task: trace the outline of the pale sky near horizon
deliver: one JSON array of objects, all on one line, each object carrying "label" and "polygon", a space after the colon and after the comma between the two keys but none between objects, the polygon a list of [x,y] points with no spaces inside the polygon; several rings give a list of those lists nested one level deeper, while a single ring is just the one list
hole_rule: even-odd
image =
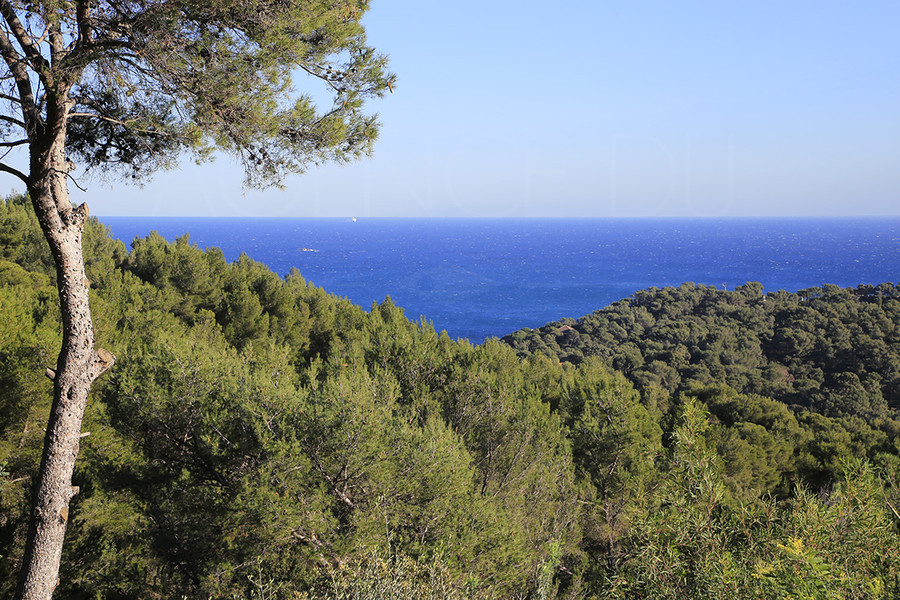
[{"label": "pale sky near horizon", "polygon": [[179,171],[160,173],[144,188],[88,180],[88,194],[72,189],[76,201],[88,201],[92,214],[163,216],[515,216],[613,217],[620,216],[783,216],[900,215],[900,3],[893,1],[852,2],[774,1],[753,2],[568,0],[561,3],[459,0],[450,4],[403,0],[374,0],[365,19],[370,43],[389,56],[399,82],[393,94],[370,105],[384,125],[373,157],[350,165],[320,167],[286,181],[285,190],[243,191],[240,167],[226,156],[199,167],[188,163]]}]

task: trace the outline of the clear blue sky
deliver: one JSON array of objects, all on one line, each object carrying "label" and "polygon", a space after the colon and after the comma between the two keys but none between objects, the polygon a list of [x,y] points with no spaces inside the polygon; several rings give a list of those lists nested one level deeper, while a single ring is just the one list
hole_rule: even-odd
[{"label": "clear blue sky", "polygon": [[756,2],[568,0],[564,2],[458,0],[438,3],[404,0],[374,0],[366,21],[370,42],[391,57],[391,68],[400,78],[394,94],[372,105],[384,125],[373,158],[349,165],[322,167],[286,181],[286,190],[244,191],[239,167],[226,156],[206,165],[160,174],[144,188],[90,181],[88,194],[74,193],[99,215],[346,216],[682,216],[900,215],[900,2],[760,1]]}]

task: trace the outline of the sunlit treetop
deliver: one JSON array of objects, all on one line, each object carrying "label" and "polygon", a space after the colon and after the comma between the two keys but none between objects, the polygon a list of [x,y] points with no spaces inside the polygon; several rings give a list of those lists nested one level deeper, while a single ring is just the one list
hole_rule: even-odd
[{"label": "sunlit treetop", "polygon": [[[386,58],[368,46],[360,19],[369,6],[367,0],[224,0],[28,2],[1,0],[0,51],[6,64],[0,83],[0,135],[5,148],[29,144],[34,168],[35,141],[61,127],[67,129],[66,158],[94,172],[144,177],[157,169],[173,166],[184,150],[202,161],[215,147],[237,157],[245,169],[247,185],[258,187],[276,184],[288,173],[301,171],[310,163],[351,160],[369,152],[379,127],[374,116],[361,113],[364,101],[392,89],[394,78],[386,69]],[[307,91],[322,87],[330,91],[330,106],[316,106]],[[0,168],[28,182],[29,175],[4,162]]]}]

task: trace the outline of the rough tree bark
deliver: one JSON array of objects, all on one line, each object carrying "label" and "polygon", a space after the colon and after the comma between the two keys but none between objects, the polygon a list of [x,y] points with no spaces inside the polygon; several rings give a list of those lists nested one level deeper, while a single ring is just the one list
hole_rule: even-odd
[{"label": "rough tree bark", "polygon": [[69,198],[66,178],[70,169],[65,156],[66,117],[69,106],[65,93],[51,96],[46,128],[32,146],[28,190],[42,229],[49,244],[56,266],[63,330],[62,346],[53,375],[54,393],[38,478],[34,489],[33,510],[16,598],[25,600],[50,599],[58,582],[58,573],[70,502],[77,491],[72,485],[72,477],[79,448],[82,421],[92,382],[116,360],[108,351],[95,350],[93,325],[89,304],[89,287],[82,250],[82,234],[87,216],[87,205],[73,207]]}]

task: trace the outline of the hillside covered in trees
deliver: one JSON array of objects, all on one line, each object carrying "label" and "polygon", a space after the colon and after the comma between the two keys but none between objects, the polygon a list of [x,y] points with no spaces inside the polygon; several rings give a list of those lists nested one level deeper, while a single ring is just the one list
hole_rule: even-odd
[{"label": "hillside covered in trees", "polygon": [[[283,279],[245,256],[229,265],[220,251],[197,249],[186,236],[170,244],[155,234],[124,247],[93,219],[85,229],[85,251],[98,344],[113,351],[119,361],[94,387],[85,422],[57,596],[71,598],[894,598],[900,594],[900,495],[895,485],[900,469],[897,362],[898,290],[892,286],[765,295],[752,284],[730,293],[695,286],[642,292],[590,317],[524,332],[476,346],[436,333],[428,323],[411,323],[389,299],[366,310],[308,284],[297,271]],[[22,552],[32,478],[37,469],[52,387],[45,375],[59,349],[59,312],[52,265],[28,200],[15,196],[0,203],[0,598],[10,595]]]},{"label": "hillside covered in trees", "polygon": [[830,416],[856,415],[874,419],[895,414],[900,407],[900,288],[891,283],[844,289],[830,284],[793,293],[782,291],[765,294],[760,283],[749,283],[729,292],[687,283],[675,288],[651,288],[579,319],[564,319],[533,330],[521,330],[503,338],[522,356],[538,353],[576,364],[593,355],[623,373],[641,389],[658,386],[672,393],[723,382],[739,392],[759,394]]}]

